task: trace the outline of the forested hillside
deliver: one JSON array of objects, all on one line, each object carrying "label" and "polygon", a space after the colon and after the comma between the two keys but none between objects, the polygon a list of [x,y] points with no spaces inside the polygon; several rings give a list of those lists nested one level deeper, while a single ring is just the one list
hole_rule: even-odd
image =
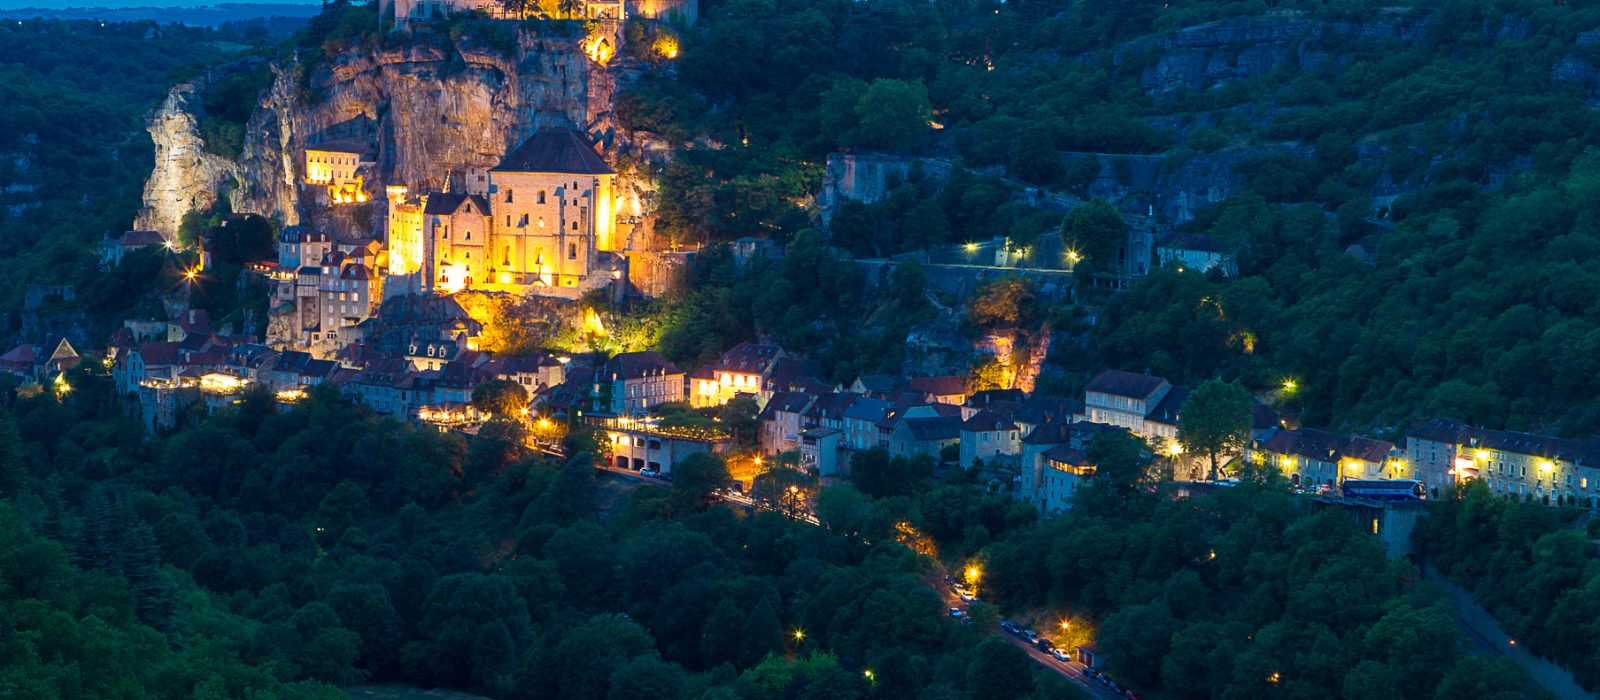
[{"label": "forested hillside", "polygon": [[[829,151],[852,149],[941,157],[1063,191],[1110,198],[1130,218],[1155,207],[1160,221],[1220,238],[1238,249],[1241,276],[1227,281],[1161,274],[1114,299],[1081,287],[1086,305],[1105,306],[1087,349],[1055,345],[1069,371],[1108,365],[1150,370],[1183,382],[1219,375],[1265,389],[1294,378],[1306,423],[1354,429],[1388,429],[1423,416],[1446,415],[1484,424],[1585,436],[1600,427],[1600,410],[1582,401],[1593,392],[1594,257],[1600,250],[1593,193],[1600,79],[1600,10],[1579,2],[1130,2],[875,3],[732,0],[705,5],[702,25],[684,32],[682,59],[672,72],[644,82],[619,104],[626,125],[686,143],[704,133],[724,148],[693,148],[664,174],[662,226],[680,240],[720,240],[758,233],[786,240],[807,224],[796,208],[820,186],[820,166]],[[1023,241],[1054,233],[1060,219],[1016,206],[999,183],[971,177],[959,189],[911,181],[872,206],[846,205],[832,230],[834,243],[861,257],[1010,234]],[[784,320],[751,308],[743,336],[788,328]],[[1148,154],[1159,175],[1136,180],[1125,154]],[[1099,152],[1104,165],[1091,168],[1068,151]],[[1114,262],[1092,256],[1084,264],[1101,269]],[[1196,191],[1226,195],[1210,205]],[[1193,219],[1177,217],[1180,198]]]},{"label": "forested hillside", "polygon": [[140,205],[142,184],[152,165],[152,144],[144,129],[144,117],[175,79],[246,45],[223,43],[237,37],[207,29],[159,27],[155,24],[12,20],[0,23],[0,123],[0,253],[0,265],[8,280],[0,289],[7,309],[14,308],[23,283],[64,283],[88,280],[96,243],[106,234],[116,237],[129,228]]}]

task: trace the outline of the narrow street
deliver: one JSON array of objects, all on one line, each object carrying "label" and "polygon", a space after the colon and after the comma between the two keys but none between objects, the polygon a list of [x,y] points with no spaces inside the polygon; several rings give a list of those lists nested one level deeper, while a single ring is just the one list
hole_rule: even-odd
[{"label": "narrow street", "polygon": [[[1062,676],[1076,685],[1091,697],[1103,700],[1123,700],[1126,696],[1114,692],[1085,674],[1085,666],[1077,661],[1062,661],[1039,649],[1025,639],[1002,630],[998,634],[1008,642],[1020,648],[1036,663]],[[969,614],[970,605],[955,594],[945,579],[947,572],[942,565],[935,569],[936,578],[931,579],[931,584],[935,586],[948,608],[958,608],[964,616]],[[1065,650],[1071,653],[1075,650]]]}]

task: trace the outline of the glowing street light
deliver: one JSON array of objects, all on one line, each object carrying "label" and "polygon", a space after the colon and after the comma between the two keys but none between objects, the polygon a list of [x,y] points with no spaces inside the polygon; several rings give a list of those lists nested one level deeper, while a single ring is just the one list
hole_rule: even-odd
[{"label": "glowing street light", "polygon": [[793,639],[797,642],[803,642],[806,636],[804,630],[799,628],[793,630],[791,635]]},{"label": "glowing street light", "polygon": [[965,248],[966,252],[971,253],[977,251],[977,244],[972,242],[965,243]]},{"label": "glowing street light", "polygon": [[1296,391],[1298,386],[1297,382],[1293,378],[1284,380],[1282,385],[1284,393],[1292,393]]},{"label": "glowing street light", "polygon": [[1073,264],[1076,264],[1082,260],[1082,255],[1076,250],[1069,249],[1066,253],[1066,257],[1069,262]]}]

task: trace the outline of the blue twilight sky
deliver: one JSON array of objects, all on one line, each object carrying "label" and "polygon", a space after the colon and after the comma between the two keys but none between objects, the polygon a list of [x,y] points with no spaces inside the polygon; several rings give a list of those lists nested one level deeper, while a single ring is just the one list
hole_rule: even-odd
[{"label": "blue twilight sky", "polygon": [[217,0],[0,0],[0,11],[34,8],[57,10],[73,8],[97,8],[170,7],[197,7],[224,4],[241,4],[303,5],[320,6],[320,0],[225,0],[225,2]]}]

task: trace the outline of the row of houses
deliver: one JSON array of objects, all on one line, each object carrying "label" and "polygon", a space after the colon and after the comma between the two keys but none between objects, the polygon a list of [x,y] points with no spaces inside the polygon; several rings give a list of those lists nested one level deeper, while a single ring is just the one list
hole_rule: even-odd
[{"label": "row of houses", "polygon": [[[1600,440],[1578,441],[1520,432],[1486,429],[1451,419],[1437,418],[1407,431],[1400,446],[1388,441],[1306,428],[1287,429],[1269,407],[1258,403],[1253,408],[1251,437],[1242,457],[1255,464],[1273,467],[1295,486],[1308,491],[1331,491],[1347,480],[1417,480],[1435,497],[1461,481],[1478,478],[1503,497],[1544,499],[1593,507],[1600,505]],[[1099,374],[1087,386],[1085,420],[1123,427],[1146,439],[1154,448],[1176,454],[1176,422],[1188,392],[1158,376],[1113,370]]]}]

